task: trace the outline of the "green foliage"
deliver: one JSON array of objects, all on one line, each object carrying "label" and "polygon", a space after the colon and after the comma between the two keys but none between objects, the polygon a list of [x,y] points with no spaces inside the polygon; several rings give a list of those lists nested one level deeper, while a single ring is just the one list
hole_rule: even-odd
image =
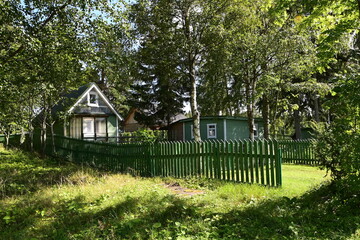
[{"label": "green foliage", "polygon": [[[34,123],[41,124],[44,129],[54,124],[54,117],[51,113],[51,107],[60,100],[62,95],[82,85],[88,81],[97,81],[100,70],[106,71],[108,77],[112,79],[112,98],[121,99],[126,91],[128,78],[119,69],[126,65],[124,46],[126,45],[124,30],[127,24],[119,24],[123,19],[119,10],[120,5],[112,4],[107,1],[82,0],[78,1],[58,1],[54,2],[33,0],[23,2],[11,1],[0,1],[1,9],[7,9],[0,12],[0,32],[4,43],[0,47],[0,114],[0,132],[8,134],[21,129],[33,131]],[[42,110],[41,115],[34,122],[35,116]],[[115,91],[115,86],[123,86]],[[125,80],[120,83],[120,78]],[[97,76],[95,80],[91,77]],[[121,108],[121,104],[116,105]]]},{"label": "green foliage", "polygon": [[169,1],[138,1],[130,7],[129,12],[130,18],[134,25],[133,36],[141,40],[134,57],[136,63],[132,72],[132,76],[137,80],[132,86],[132,93],[128,101],[131,106],[137,109],[135,119],[139,122],[147,126],[151,126],[157,124],[170,124],[172,117],[182,112],[183,102],[186,99],[184,95],[187,91],[188,84],[182,72],[182,57],[179,53],[181,44],[181,38],[176,29],[176,23],[174,23],[175,5]]},{"label": "green foliage", "polygon": [[332,114],[333,120],[321,128],[319,128],[319,139],[317,149],[319,159],[321,159],[324,167],[331,171],[334,178],[340,178],[349,175],[356,176],[360,176],[360,129],[358,124],[360,113],[360,97],[359,93],[360,89],[358,72],[359,70],[359,60],[356,58],[351,58],[343,72],[340,72],[337,76],[338,80],[334,90],[334,95],[331,100],[326,103],[326,106]]},{"label": "green foliage", "polygon": [[152,143],[162,141],[166,141],[167,139],[167,131],[159,130],[140,129],[134,132],[125,132],[121,134],[125,142],[137,142]]}]

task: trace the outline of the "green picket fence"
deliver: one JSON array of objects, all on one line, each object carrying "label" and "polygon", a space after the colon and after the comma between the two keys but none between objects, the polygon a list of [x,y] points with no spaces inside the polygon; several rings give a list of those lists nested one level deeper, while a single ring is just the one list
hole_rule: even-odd
[{"label": "green picket fence", "polygon": [[278,143],[279,148],[282,149],[282,162],[285,163],[295,164],[310,165],[317,165],[320,163],[319,162],[316,158],[314,150],[315,141],[313,140],[298,140],[294,141],[292,140],[279,140]]},{"label": "green picket fence", "polygon": [[[71,161],[117,172],[130,172],[136,175],[145,176],[171,176],[181,178],[195,176],[239,182],[254,183],[271,186],[281,186],[281,163],[315,165],[320,162],[315,158],[313,141],[306,140],[296,141],[289,140],[269,141],[264,140],[248,141],[216,141],[192,142],[166,142],[151,144],[139,143],[113,144],[79,140],[55,135],[55,154]],[[14,146],[19,146],[21,135],[12,135],[9,142]],[[53,155],[51,137],[47,137],[46,155]],[[41,152],[40,140],[39,136],[34,136],[34,149]],[[30,149],[26,142],[19,147]]]},{"label": "green picket fence", "polygon": [[[166,142],[150,144],[139,143],[133,144],[114,144],[86,141],[59,136],[55,136],[55,154],[70,161],[80,164],[84,164],[111,171],[120,172],[129,172],[136,175],[145,176],[158,176],[165,177],[170,176],[179,178],[192,177],[203,177],[211,179],[217,179],[229,181],[260,184],[270,186],[281,186],[282,182],[281,175],[281,152],[276,141],[267,141],[263,140],[251,141],[215,141],[193,142]],[[51,138],[48,138],[46,151],[50,155],[52,151],[51,142]],[[34,146],[36,150],[39,147]]]}]

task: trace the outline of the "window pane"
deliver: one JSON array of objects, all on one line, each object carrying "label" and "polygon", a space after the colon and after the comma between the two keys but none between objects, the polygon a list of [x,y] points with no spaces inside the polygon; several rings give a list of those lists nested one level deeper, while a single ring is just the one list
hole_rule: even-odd
[{"label": "window pane", "polygon": [[84,137],[93,137],[94,135],[94,118],[83,118],[83,131]]},{"label": "window pane", "polygon": [[70,128],[70,137],[75,138],[81,138],[81,118],[76,118],[76,117],[71,119]]},{"label": "window pane", "polygon": [[208,138],[216,138],[216,125],[208,125]]},{"label": "window pane", "polygon": [[106,118],[97,118],[95,119],[96,129],[97,137],[106,137]]},{"label": "window pane", "polygon": [[88,104],[94,105],[98,105],[98,95],[95,93],[89,93],[88,98]]},{"label": "window pane", "polygon": [[90,94],[90,103],[96,103],[96,95],[92,94]]}]

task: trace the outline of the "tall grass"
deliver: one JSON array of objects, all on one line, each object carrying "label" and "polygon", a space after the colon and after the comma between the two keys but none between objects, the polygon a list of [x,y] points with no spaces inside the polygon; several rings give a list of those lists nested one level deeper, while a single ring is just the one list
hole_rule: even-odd
[{"label": "tall grass", "polygon": [[[346,194],[338,192],[348,183],[328,184],[323,177],[325,173],[315,168],[300,166],[284,166],[283,170],[284,176],[282,188],[272,188],[255,185],[229,183],[206,179],[142,178],[118,174],[110,174],[85,167],[81,167],[51,159],[40,159],[33,155],[17,151],[0,151],[0,182],[6,183],[1,185],[0,214],[0,239],[356,239],[360,237],[358,229],[360,224],[359,209],[352,209],[359,204],[359,200],[353,196],[359,189],[355,187]],[[172,190],[166,187],[167,184],[201,190],[205,193],[193,196],[175,195]]]}]

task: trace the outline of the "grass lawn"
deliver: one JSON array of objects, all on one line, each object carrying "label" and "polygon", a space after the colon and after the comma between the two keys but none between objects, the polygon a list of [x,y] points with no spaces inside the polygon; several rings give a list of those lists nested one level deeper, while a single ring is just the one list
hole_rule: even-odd
[{"label": "grass lawn", "polygon": [[[313,167],[283,165],[283,187],[279,189],[246,184],[237,184],[205,179],[142,178],[119,174],[110,174],[50,159],[44,160],[23,152],[0,150],[0,239],[360,239],[360,214],[359,185],[343,182],[329,185],[324,177],[325,172]],[[203,194],[177,194],[167,185],[184,187],[185,192],[194,192]]]}]

